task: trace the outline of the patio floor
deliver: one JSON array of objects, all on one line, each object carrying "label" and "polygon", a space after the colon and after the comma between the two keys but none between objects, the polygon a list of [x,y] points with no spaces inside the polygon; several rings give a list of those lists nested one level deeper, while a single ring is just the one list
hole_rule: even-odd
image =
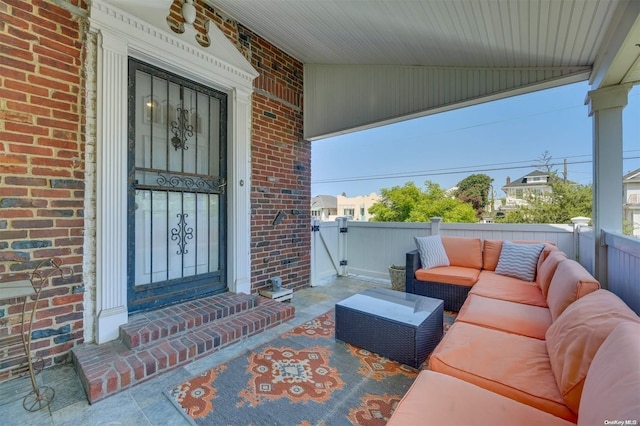
[{"label": "patio floor", "polygon": [[98,402],[89,406],[79,380],[71,364],[53,367],[43,371],[42,378],[45,384],[55,388],[55,397],[50,406],[37,412],[31,413],[22,408],[22,399],[0,407],[0,417],[3,425],[108,425],[176,425],[189,424],[183,416],[163,394],[164,390],[205,370],[225,362],[246,350],[260,345],[286,331],[333,308],[336,302],[370,287],[391,287],[388,281],[357,277],[340,277],[324,284],[296,292],[292,301],[296,311],[293,319],[258,335],[251,337],[208,356]]}]

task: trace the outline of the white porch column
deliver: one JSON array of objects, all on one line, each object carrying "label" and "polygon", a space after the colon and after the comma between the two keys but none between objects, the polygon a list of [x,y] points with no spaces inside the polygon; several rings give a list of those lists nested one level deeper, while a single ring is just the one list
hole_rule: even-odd
[{"label": "white porch column", "polygon": [[96,271],[96,306],[97,322],[96,339],[99,344],[118,338],[119,326],[126,323],[128,315],[126,289],[127,254],[124,248],[127,235],[127,127],[127,41],[103,30],[98,38],[97,104],[101,106],[98,110],[96,151],[97,175],[97,199],[96,220],[97,224]]},{"label": "white porch column", "polygon": [[589,114],[593,119],[593,221],[595,249],[594,256],[594,275],[605,289],[607,285],[607,251],[600,232],[605,229],[610,232],[622,232],[622,210],[623,202],[622,185],[623,167],[622,112],[627,103],[627,95],[631,88],[630,84],[607,87],[589,92],[587,96],[587,102],[589,106]]}]

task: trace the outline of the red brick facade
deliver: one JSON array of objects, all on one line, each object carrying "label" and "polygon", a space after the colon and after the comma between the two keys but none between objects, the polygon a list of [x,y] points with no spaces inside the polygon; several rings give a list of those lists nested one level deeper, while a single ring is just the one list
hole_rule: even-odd
[{"label": "red brick facade", "polygon": [[[3,0],[0,4],[0,282],[26,278],[29,271],[42,259],[58,255],[73,271],[73,276],[65,280],[57,279],[45,290],[37,318],[39,332],[34,338],[37,355],[42,356],[48,364],[66,361],[69,349],[83,341],[83,293],[74,294],[74,287],[82,286],[84,230],[84,79],[83,75],[87,4],[80,0],[67,1],[69,7],[63,7],[50,0]],[[267,285],[266,279],[281,275],[285,287],[298,289],[308,285],[310,273],[310,143],[302,139],[302,96],[303,90],[302,64],[221,13],[198,4],[198,28],[202,29],[202,17],[206,16],[219,27],[251,62],[260,75],[254,82],[252,117],[252,169],[251,208],[252,292]],[[21,305],[14,299],[0,300],[0,336],[16,332]],[[179,22],[179,3],[175,0],[171,15]],[[273,223],[279,212],[283,218],[277,225]]]},{"label": "red brick facade", "polygon": [[252,127],[252,218],[251,225],[252,247],[252,289],[264,287],[270,277],[281,276],[284,287],[296,289],[308,286],[310,277],[310,181],[311,149],[310,142],[303,140],[303,123],[302,100],[303,89],[302,64],[269,45],[247,30],[241,28],[241,33],[251,41],[251,62],[260,73],[254,84],[256,91],[253,96]]},{"label": "red brick facade", "polygon": [[[30,1],[4,0],[0,5],[0,281],[25,279],[39,261],[56,256],[74,271],[70,279],[53,279],[43,293],[35,321],[38,332],[33,335],[36,355],[44,358],[47,364],[64,361],[70,348],[83,341],[83,293],[74,294],[73,288],[82,284],[84,181],[84,147],[82,141],[83,36],[81,22],[67,10],[49,1],[36,0]],[[18,332],[21,306],[17,299],[0,300],[0,335]],[[79,2],[69,2],[77,7]]]}]

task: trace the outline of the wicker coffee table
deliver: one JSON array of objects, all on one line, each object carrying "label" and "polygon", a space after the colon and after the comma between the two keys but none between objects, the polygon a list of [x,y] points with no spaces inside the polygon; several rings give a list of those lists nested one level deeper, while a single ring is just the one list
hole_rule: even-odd
[{"label": "wicker coffee table", "polygon": [[336,326],[336,339],[349,343],[410,366],[418,368],[443,337],[443,301],[423,296],[379,288],[373,288],[352,296],[335,304]]}]

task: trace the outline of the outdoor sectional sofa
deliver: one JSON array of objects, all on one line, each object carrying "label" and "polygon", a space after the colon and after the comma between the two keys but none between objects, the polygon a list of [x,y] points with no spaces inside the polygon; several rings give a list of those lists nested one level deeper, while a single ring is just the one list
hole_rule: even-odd
[{"label": "outdoor sectional sofa", "polygon": [[[637,425],[640,420],[640,318],[616,295],[599,287],[599,283],[578,263],[568,258],[556,248],[547,244],[541,251],[536,264],[535,279],[531,282],[499,274],[491,270],[502,242],[489,240],[483,242],[483,269],[479,271],[477,281],[472,285],[455,321],[429,358],[429,369],[421,372],[392,415],[388,425],[424,424],[441,425],[447,424],[466,425],[482,424],[601,425],[611,424]],[[458,239],[455,243],[459,248],[464,242]]]}]

